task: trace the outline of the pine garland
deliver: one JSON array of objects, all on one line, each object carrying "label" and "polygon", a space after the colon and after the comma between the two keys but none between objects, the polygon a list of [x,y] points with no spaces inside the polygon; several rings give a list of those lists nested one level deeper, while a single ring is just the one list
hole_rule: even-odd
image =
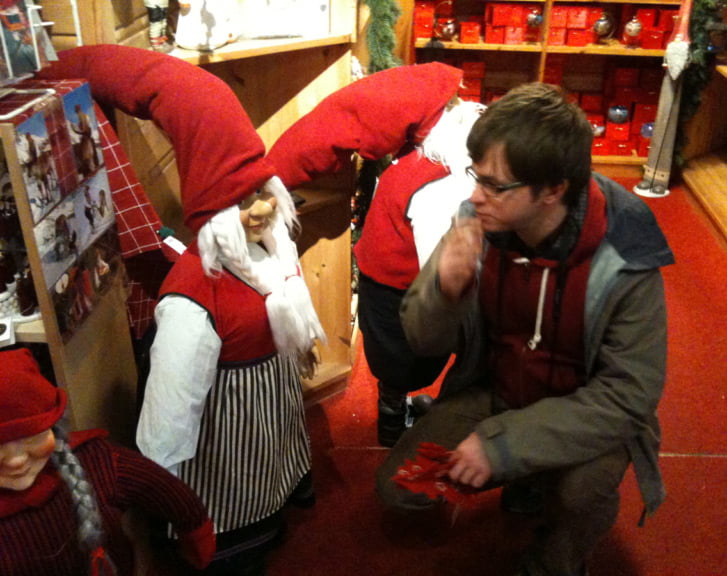
[{"label": "pine garland", "polygon": [[394,67],[399,66],[402,62],[393,55],[396,44],[395,25],[402,11],[396,0],[364,0],[370,11],[370,22],[367,34],[367,45],[369,52],[368,72],[372,73]]},{"label": "pine garland", "polygon": [[679,120],[679,128],[675,145],[675,160],[678,165],[682,165],[684,161],[681,153],[686,143],[685,125],[696,113],[701,103],[702,92],[709,83],[711,79],[716,54],[711,49],[711,44],[708,25],[721,22],[720,13],[724,6],[724,0],[694,0],[690,20],[690,65],[683,71],[683,81]]}]

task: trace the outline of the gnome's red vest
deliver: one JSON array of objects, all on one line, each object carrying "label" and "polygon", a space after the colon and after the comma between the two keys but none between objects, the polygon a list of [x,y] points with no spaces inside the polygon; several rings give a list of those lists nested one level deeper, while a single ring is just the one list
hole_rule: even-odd
[{"label": "gnome's red vest", "polygon": [[425,185],[449,175],[449,171],[443,166],[418,157],[418,151],[413,151],[398,160],[399,166],[397,170],[387,170],[382,174],[374,197],[368,212],[361,236],[354,249],[359,269],[362,273],[379,283],[402,290],[407,289],[419,272],[419,264],[410,220],[406,216],[411,198]]},{"label": "gnome's red vest", "polygon": [[223,342],[219,362],[238,362],[252,360],[274,353],[275,348],[266,310],[264,297],[244,282],[225,270],[214,278],[205,275],[197,249],[194,243],[177,261],[165,280],[160,290],[160,299],[171,294],[182,295],[194,301],[208,311],[216,331]]}]

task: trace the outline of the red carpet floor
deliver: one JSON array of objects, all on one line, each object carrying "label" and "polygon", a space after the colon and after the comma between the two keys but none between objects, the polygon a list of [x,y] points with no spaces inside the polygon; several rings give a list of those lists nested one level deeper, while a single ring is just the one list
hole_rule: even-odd
[{"label": "red carpet floor", "polygon": [[[668,493],[667,501],[642,529],[636,526],[643,508],[631,471],[622,487],[622,508],[616,526],[596,551],[590,566],[590,576],[727,576],[727,331],[727,254],[712,234],[703,216],[696,211],[678,187],[667,197],[648,201],[668,237],[678,263],[664,270],[669,315],[670,351],[666,391],[660,409],[663,429],[662,466]],[[499,512],[497,491],[483,495],[480,507],[436,520],[413,531],[385,522],[374,489],[374,471],[387,452],[376,444],[376,386],[359,348],[347,390],[309,409],[308,415],[313,451],[317,504],[309,510],[289,510],[287,541],[270,556],[269,576],[357,575],[388,576],[506,576],[511,573],[529,537],[530,520]]]}]

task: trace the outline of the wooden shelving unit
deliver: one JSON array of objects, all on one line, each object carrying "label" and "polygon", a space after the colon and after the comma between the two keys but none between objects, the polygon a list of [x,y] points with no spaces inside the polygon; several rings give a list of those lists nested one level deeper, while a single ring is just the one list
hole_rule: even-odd
[{"label": "wooden shelving unit", "polygon": [[[413,43],[417,61],[430,59],[435,54],[434,59],[460,58],[464,56],[474,59],[480,58],[493,63],[498,80],[510,79],[512,85],[527,81],[542,81],[548,56],[565,55],[579,58],[580,62],[593,61],[605,62],[623,59],[624,65],[631,65],[634,59],[653,60],[653,67],[661,67],[665,50],[627,47],[614,38],[583,46],[568,46],[550,45],[544,40],[519,44],[467,43],[458,42],[456,37],[451,41],[432,40],[418,37]],[[649,6],[671,8],[678,8],[681,0],[640,0],[636,1],[622,0],[513,0],[519,2],[542,6],[543,22],[540,33],[541,40],[548,38],[552,10],[556,6],[580,4],[596,6],[618,10],[621,5]],[[625,156],[594,156],[594,164],[607,165],[620,165],[638,167],[646,163],[647,158],[634,155]],[[478,10],[484,11],[485,2],[475,3]],[[587,79],[592,70],[583,70],[583,78]]]},{"label": "wooden shelving unit", "polygon": [[[208,53],[175,48],[172,55],[205,69],[226,81],[237,95],[268,150],[283,131],[327,96],[351,81],[351,52],[357,36],[358,0],[332,0],[330,7],[330,30],[326,36],[237,41]],[[344,174],[309,190],[296,191],[308,199],[298,212],[304,230],[298,241],[304,275],[329,342],[320,349],[322,363],[315,378],[303,383],[306,403],[313,403],[343,388],[351,369],[351,285],[350,200],[354,185],[353,174]],[[173,151],[168,139],[152,122],[129,117],[117,112],[116,125],[117,132],[140,180],[165,225],[170,227],[184,243],[193,238],[182,223],[179,179]],[[148,14],[143,0],[131,0],[121,3],[110,0],[90,0],[79,7],[82,41],[85,45],[106,43],[148,48]],[[55,22],[51,31],[56,50],[71,48],[78,44],[67,0],[42,0],[43,19]],[[19,337],[27,342],[43,340],[41,326],[32,323],[21,328]],[[90,402],[83,409],[94,407],[96,403]]]},{"label": "wooden shelving unit", "polygon": [[724,246],[727,247],[727,190],[725,185],[727,181],[727,110],[724,105],[727,88],[727,63],[723,60],[716,65],[711,81],[703,93],[699,110],[687,125],[687,145],[684,151],[685,164],[682,169],[682,178],[722,238]]}]

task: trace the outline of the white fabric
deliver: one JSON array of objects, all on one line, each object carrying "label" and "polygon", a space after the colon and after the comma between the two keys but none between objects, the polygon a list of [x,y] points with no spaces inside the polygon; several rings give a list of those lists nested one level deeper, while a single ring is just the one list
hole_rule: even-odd
[{"label": "white fabric", "polygon": [[473,187],[463,170],[461,175],[451,175],[423,186],[412,198],[406,216],[411,222],[420,269],[425,264],[441,238],[451,225],[453,216],[457,210],[461,202],[470,197]]},{"label": "white fabric", "polygon": [[208,393],[215,380],[218,360],[221,348],[221,341],[214,329],[205,310],[185,297],[170,295],[161,300],[155,310],[157,330],[151,350],[151,367],[146,387],[136,438],[139,449],[147,457],[174,473],[177,464],[191,458],[195,455],[202,415]]}]

